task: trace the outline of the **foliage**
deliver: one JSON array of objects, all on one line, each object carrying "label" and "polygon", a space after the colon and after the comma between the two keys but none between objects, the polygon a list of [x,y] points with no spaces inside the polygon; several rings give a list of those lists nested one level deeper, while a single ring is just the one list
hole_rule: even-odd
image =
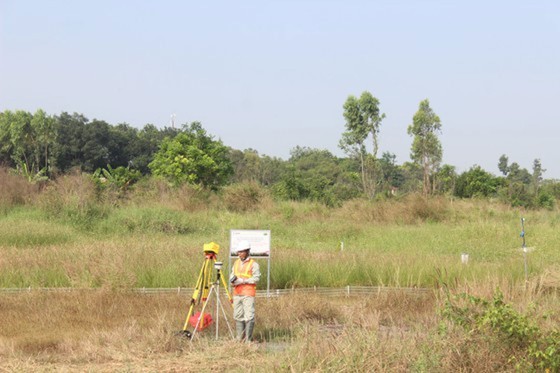
[{"label": "foliage", "polygon": [[28,174],[38,174],[43,169],[42,173],[47,174],[52,160],[52,155],[49,151],[52,147],[56,138],[56,129],[54,123],[54,119],[46,114],[41,108],[33,114],[25,111],[19,110],[15,112],[7,111],[0,113],[0,138],[1,142],[0,151],[0,160],[9,166],[13,167],[17,167],[21,170],[25,169]]},{"label": "foliage", "polygon": [[453,193],[454,191],[457,179],[457,174],[454,168],[456,167],[446,164],[439,169],[435,176],[434,181],[436,190],[444,194]]},{"label": "foliage", "polygon": [[381,186],[384,191],[389,194],[403,185],[405,181],[404,171],[397,165],[396,160],[396,155],[389,152],[384,152],[381,159],[378,161],[380,173]]},{"label": "foliage", "polygon": [[441,131],[441,123],[440,119],[429,105],[429,100],[426,99],[420,102],[418,110],[413,117],[413,123],[408,126],[407,133],[413,137],[413,142],[411,148],[411,159],[422,167],[423,173],[423,191],[425,195],[429,194],[431,191],[430,179],[442,160],[442,147],[436,133]]},{"label": "foliage", "polygon": [[[148,165],[157,166],[156,176],[175,185],[188,183],[196,188],[201,187],[214,190],[229,183],[255,183],[270,190],[278,199],[318,201],[327,206],[339,206],[349,199],[376,193],[375,200],[416,193],[430,183],[430,193],[453,194],[462,198],[480,197],[485,198],[496,198],[514,207],[554,209],[560,196],[560,181],[543,179],[545,171],[539,159],[534,159],[532,173],[509,160],[505,154],[501,156],[498,166],[504,177],[497,177],[476,166],[460,176],[456,174],[454,166],[434,164],[426,180],[425,165],[417,161],[398,164],[394,154],[386,152],[376,159],[377,134],[384,115],[379,112],[379,101],[366,91],[358,98],[350,96],[345,104],[346,129],[340,144],[350,157],[338,158],[327,150],[298,146],[292,149],[289,160],[259,154],[255,149],[237,150],[226,146],[207,135],[200,124],[185,125],[180,129],[165,127],[159,130],[154,124],[146,124],[141,130],[124,123],[112,125],[102,120],[90,120],[81,114],[64,112],[56,116],[49,115],[39,108],[34,114],[21,110],[0,112],[0,165],[10,168],[31,182],[52,180],[77,170],[96,174],[98,180],[104,169],[112,174],[134,169],[144,175],[149,175],[152,170]],[[126,180],[106,184],[104,189],[120,191],[140,176],[118,175]],[[437,117],[422,101],[417,117]],[[373,139],[373,153],[367,153],[366,140]]]},{"label": "foliage", "polygon": [[270,186],[276,183],[281,179],[281,175],[285,172],[286,162],[281,159],[276,157],[262,156],[254,149],[247,149],[243,151],[233,149],[229,149],[229,158],[232,164],[233,170],[232,183],[247,182],[256,182],[264,186]]},{"label": "foliage", "polygon": [[442,316],[465,329],[468,334],[477,334],[486,335],[493,338],[494,343],[499,344],[501,348],[510,351],[510,360],[517,363],[517,367],[523,369],[532,369],[556,371],[560,368],[560,332],[555,329],[548,331],[543,331],[530,320],[529,316],[517,312],[511,305],[504,302],[503,295],[498,289],[491,300],[487,300],[464,293],[452,297],[448,290],[446,293],[447,297],[442,310]]},{"label": "foliage", "polygon": [[357,196],[359,192],[354,177],[355,173],[348,169],[352,164],[341,160],[332,155],[329,151],[298,146],[291,151],[291,156],[279,182],[273,185],[272,192],[278,199],[298,201],[306,199],[320,202],[328,206],[338,206],[343,201]]},{"label": "foliage", "polygon": [[460,175],[457,179],[455,186],[454,194],[459,197],[463,198],[482,197],[490,197],[495,195],[501,182],[501,179],[495,177],[481,168],[480,166],[476,165]]},{"label": "foliage", "polygon": [[159,131],[153,124],[146,124],[141,130],[137,132],[133,143],[128,145],[129,157],[128,165],[129,165],[140,171],[145,175],[150,173],[149,164],[153,161],[154,157],[158,150],[160,145],[165,138],[174,138],[180,131],[180,129],[165,127]]},{"label": "foliage", "polygon": [[[379,104],[379,100],[368,91],[364,91],[358,99],[352,95],[349,96],[344,104],[345,131],[339,143],[339,147],[351,156],[360,160],[361,168],[361,175],[363,192],[370,197],[374,197],[376,190],[376,182],[377,168],[376,163],[378,148],[378,136],[380,129],[381,121],[385,118],[385,114],[380,114]],[[373,146],[372,153],[368,158],[365,143],[370,135]]]},{"label": "foliage", "polygon": [[293,164],[287,169],[282,178],[279,182],[273,185],[272,190],[274,195],[279,198],[285,200],[289,200],[298,201],[303,199],[307,197],[309,193],[308,189],[304,185],[298,172]]},{"label": "foliage", "polygon": [[93,180],[99,189],[112,188],[124,193],[128,188],[139,180],[141,176],[140,171],[121,166],[114,169],[108,164],[106,169],[98,168],[92,175]]},{"label": "foliage", "polygon": [[543,175],[546,171],[542,166],[540,159],[535,159],[533,163],[532,184],[533,189],[533,193],[535,196],[538,195],[541,185],[543,181]]},{"label": "foliage", "polygon": [[541,191],[542,192],[549,194],[554,198],[558,200],[560,200],[560,182],[559,180],[553,181],[555,180],[544,180],[543,183]]},{"label": "foliage", "polygon": [[509,168],[508,164],[509,160],[507,156],[504,153],[499,159],[498,168],[503,175],[506,176],[509,172]]},{"label": "foliage", "polygon": [[194,122],[190,125],[185,125],[182,131],[173,138],[165,138],[149,167],[154,175],[163,177],[176,185],[187,183],[213,189],[225,185],[232,172],[231,162],[228,157],[227,148],[219,141],[214,140],[206,132],[198,122]]},{"label": "foliage", "polygon": [[47,181],[49,179],[46,175],[46,169],[44,168],[35,172],[29,169],[26,163],[21,162],[18,166],[13,172],[15,174],[23,176],[29,183],[33,184]]},{"label": "foliage", "polygon": [[82,169],[82,165],[86,163],[85,157],[83,151],[84,143],[83,138],[86,124],[89,120],[82,115],[75,113],[71,115],[65,112],[56,117],[58,136],[58,140],[54,148],[55,156],[55,164],[57,169],[62,172],[67,172],[74,168],[78,168]]},{"label": "foliage", "polygon": [[545,191],[540,191],[536,198],[536,206],[539,208],[544,208],[550,210],[554,209],[555,203],[555,199],[552,194],[549,193]]}]

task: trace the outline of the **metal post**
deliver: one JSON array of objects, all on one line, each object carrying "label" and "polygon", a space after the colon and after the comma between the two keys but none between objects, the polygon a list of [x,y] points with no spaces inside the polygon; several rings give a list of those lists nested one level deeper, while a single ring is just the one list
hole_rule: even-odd
[{"label": "metal post", "polygon": [[219,305],[220,307],[219,291],[220,285],[219,287],[220,275],[220,271],[218,270],[216,285],[216,314],[215,312],[216,318],[216,340],[218,340],[219,336]]},{"label": "metal post", "polygon": [[524,259],[524,265],[525,283],[527,286],[528,280],[528,270],[527,251],[528,251],[526,245],[525,237],[524,222],[525,220],[522,216],[521,220],[522,230],[520,235],[522,239],[522,248]]}]

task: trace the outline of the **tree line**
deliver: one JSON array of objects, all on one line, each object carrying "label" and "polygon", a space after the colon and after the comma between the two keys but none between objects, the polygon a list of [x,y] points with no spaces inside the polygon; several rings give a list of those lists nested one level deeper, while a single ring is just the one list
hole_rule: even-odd
[{"label": "tree line", "polygon": [[536,158],[531,171],[524,169],[504,155],[497,161],[501,175],[496,176],[475,165],[459,175],[453,165],[441,164],[443,148],[438,138],[442,123],[427,99],[420,102],[406,133],[411,136],[411,161],[397,164],[395,155],[389,152],[378,155],[378,137],[385,114],[381,113],[379,100],[366,90],[359,97],[349,96],[343,106],[344,127],[339,144],[348,157],[337,157],[327,150],[298,146],[291,150],[288,160],[261,154],[252,149],[239,150],[227,146],[207,133],[200,122],[185,123],[178,128],[168,127],[159,128],[150,123],[139,129],[124,123],[112,125],[102,120],[89,120],[83,114],[63,112],[59,115],[49,115],[42,108],[33,113],[21,110],[0,112],[0,164],[24,176],[31,182],[43,182],[76,169],[89,174],[99,183],[113,184],[122,189],[128,188],[142,178],[153,177],[162,178],[175,185],[190,184],[203,188],[214,190],[233,183],[253,183],[270,190],[276,198],[292,200],[312,200],[335,206],[346,200],[359,197],[375,198],[390,198],[409,193],[422,193],[426,195],[446,194],[462,198],[497,198],[514,206],[553,208],[556,200],[560,198],[560,183],[542,178],[545,170]]}]

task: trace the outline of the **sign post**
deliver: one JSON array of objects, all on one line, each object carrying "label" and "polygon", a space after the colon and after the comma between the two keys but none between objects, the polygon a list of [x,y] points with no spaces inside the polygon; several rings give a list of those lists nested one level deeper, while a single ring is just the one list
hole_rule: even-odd
[{"label": "sign post", "polygon": [[232,259],[237,257],[236,247],[239,242],[243,240],[248,241],[251,245],[250,255],[255,259],[265,258],[268,262],[267,269],[267,297],[269,296],[270,288],[270,278],[271,256],[271,234],[270,230],[231,230],[230,232],[230,245],[229,268],[232,268]]}]

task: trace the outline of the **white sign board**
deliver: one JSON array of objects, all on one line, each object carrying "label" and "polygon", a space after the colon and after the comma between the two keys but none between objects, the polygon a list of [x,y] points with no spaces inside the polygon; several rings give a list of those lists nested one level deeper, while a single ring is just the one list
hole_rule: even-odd
[{"label": "white sign board", "polygon": [[230,256],[237,256],[237,244],[243,240],[249,241],[251,245],[250,256],[259,256],[270,257],[270,247],[271,239],[270,230],[230,230]]}]

